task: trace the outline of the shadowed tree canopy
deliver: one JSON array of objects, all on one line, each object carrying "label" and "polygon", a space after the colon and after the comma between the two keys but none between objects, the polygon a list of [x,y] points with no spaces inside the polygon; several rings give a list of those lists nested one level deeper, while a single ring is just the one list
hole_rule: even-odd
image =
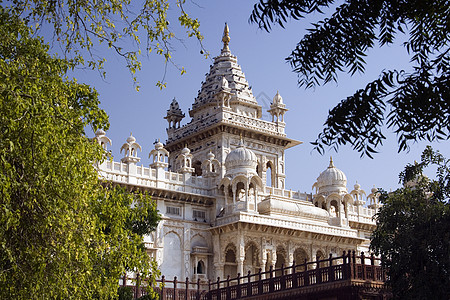
[{"label": "shadowed tree canopy", "polygon": [[[197,19],[191,18],[183,7],[185,0],[179,0],[174,3],[162,0],[146,0],[135,3],[130,0],[72,1],[21,0],[5,1],[0,0],[2,6],[9,7],[20,17],[29,21],[29,25],[37,29],[38,35],[41,28],[53,35],[53,44],[60,45],[66,58],[73,59],[76,63],[85,65],[93,69],[102,70],[106,59],[100,55],[98,49],[102,43],[114,51],[126,61],[126,65],[136,83],[136,71],[141,69],[140,55],[155,52],[163,57],[166,63],[171,62],[180,70],[181,74],[185,73],[184,68],[176,65],[172,60],[172,41],[182,37],[175,37],[174,29],[177,24],[186,30],[186,37],[195,37],[201,43],[203,38],[198,29],[200,25]],[[172,25],[168,14],[169,8],[175,12],[179,12],[178,19]],[[156,84],[161,88],[166,86],[164,78]]]},{"label": "shadowed tree canopy", "polygon": [[154,202],[146,195],[130,193],[120,188],[110,187],[99,179],[95,164],[105,159],[106,153],[97,143],[85,137],[84,128],[89,127],[95,130],[109,127],[107,114],[99,108],[98,94],[94,89],[67,77],[66,72],[74,66],[71,62],[48,55],[49,48],[41,38],[35,38],[28,25],[5,8],[0,7],[0,249],[0,299],[111,299],[117,294],[118,278],[127,271],[138,271],[144,276],[157,273],[156,262],[150,260],[144,246],[142,235],[153,231],[159,219]]},{"label": "shadowed tree canopy", "polygon": [[336,81],[338,73],[343,72],[354,74],[365,70],[365,57],[368,50],[378,44],[382,46],[393,43],[397,34],[405,34],[407,38],[404,46],[411,59],[411,71],[397,70],[385,70],[377,78],[342,101],[330,111],[323,130],[313,144],[318,151],[322,153],[326,147],[336,150],[342,145],[349,144],[362,155],[372,156],[384,142],[383,126],[396,132],[399,147],[398,152],[408,150],[410,142],[444,140],[450,139],[450,55],[449,51],[450,27],[450,4],[448,0],[347,0],[338,2],[331,0],[261,0],[255,7],[249,20],[269,32],[274,24],[284,27],[290,19],[299,20],[313,13],[321,13],[325,9],[336,8],[330,16],[314,24],[286,59],[298,76],[299,85],[309,88]]},{"label": "shadowed tree canopy", "polygon": [[[399,177],[404,187],[390,193],[383,192],[380,198],[383,204],[376,217],[377,227],[372,236],[371,247],[377,254],[381,255],[383,263],[387,266],[389,278],[388,283],[392,289],[395,299],[449,299],[450,293],[450,161],[429,147],[422,153],[422,161],[406,167]],[[433,166],[437,169],[436,179],[432,180],[421,174],[424,168]]]}]

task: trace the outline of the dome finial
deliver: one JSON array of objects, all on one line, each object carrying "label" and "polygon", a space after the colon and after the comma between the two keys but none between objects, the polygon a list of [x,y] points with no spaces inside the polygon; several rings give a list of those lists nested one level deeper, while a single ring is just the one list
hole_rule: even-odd
[{"label": "dome finial", "polygon": [[330,161],[329,168],[334,168],[335,167],[333,161],[332,156],[330,156]]},{"label": "dome finial", "polygon": [[227,51],[228,53],[229,49],[228,45],[230,41],[229,33],[229,29],[227,23],[225,23],[225,25],[222,39],[223,43],[223,47],[222,52]]},{"label": "dome finial", "polygon": [[243,147],[244,146],[243,137],[242,133],[240,133],[240,140],[238,146],[239,147]]}]

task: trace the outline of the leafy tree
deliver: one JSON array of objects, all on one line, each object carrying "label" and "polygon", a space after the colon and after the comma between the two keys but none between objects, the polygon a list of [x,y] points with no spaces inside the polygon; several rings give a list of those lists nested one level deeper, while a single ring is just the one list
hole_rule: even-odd
[{"label": "leafy tree", "polygon": [[139,271],[143,276],[156,271],[154,262],[150,261],[144,249],[142,235],[154,229],[158,220],[154,202],[146,195],[135,195],[100,182],[94,164],[105,159],[105,153],[99,145],[86,137],[83,129],[87,127],[108,129],[107,114],[98,107],[99,103],[96,91],[87,85],[78,83],[64,74],[74,65],[64,59],[59,59],[48,54],[49,47],[43,43],[42,38],[33,38],[31,29],[19,18],[1,6],[0,11],[0,109],[0,299],[102,299],[117,296],[118,278],[127,270]]},{"label": "leafy tree", "polygon": [[[449,299],[450,293],[450,161],[429,147],[422,153],[422,161],[413,165],[408,165],[399,176],[404,187],[391,193],[383,193],[381,199],[383,205],[376,217],[377,227],[373,234],[371,244],[372,249],[381,256],[384,263],[387,267],[389,278],[388,282],[396,299]],[[437,167],[436,180],[431,180],[422,175],[422,169],[430,166]]]},{"label": "leafy tree", "polygon": [[408,40],[403,44],[411,58],[412,72],[402,70],[385,70],[377,78],[342,101],[330,111],[322,132],[313,144],[318,151],[323,153],[325,146],[337,150],[339,146],[349,143],[363,155],[372,156],[382,144],[385,137],[382,130],[385,125],[398,135],[399,152],[409,149],[409,143],[421,140],[446,140],[450,138],[450,56],[449,52],[450,32],[450,6],[447,0],[379,0],[375,1],[359,0],[345,0],[337,4],[332,0],[295,1],[291,0],[261,0],[254,7],[250,20],[269,32],[274,23],[284,27],[289,19],[298,20],[310,14],[335,7],[333,15],[314,24],[286,59],[298,75],[298,85],[309,88],[337,80],[338,73],[347,72],[353,75],[357,72],[365,72],[365,54],[378,43],[382,46],[392,44],[399,33],[407,35]]},{"label": "leafy tree", "polygon": [[[71,57],[78,63],[87,64],[90,68],[102,70],[106,59],[93,53],[94,49],[101,44],[105,44],[125,60],[128,68],[136,81],[135,72],[141,69],[140,56],[142,52],[149,54],[153,52],[163,56],[166,63],[171,61],[172,55],[171,42],[175,37],[167,13],[170,7],[169,2],[164,0],[148,0],[135,4],[130,0],[75,1],[15,0],[5,1],[6,5],[12,8],[16,14],[27,20],[38,29],[42,28],[53,33],[54,43],[61,45],[63,51],[66,57]],[[183,6],[186,0],[177,0],[176,5],[179,11],[178,22],[181,27],[185,28],[188,37],[195,37],[201,43],[203,38],[199,30],[199,21],[188,16]],[[161,88],[166,86],[164,78],[156,84]],[[177,66],[183,75],[185,69]],[[85,63],[83,52],[88,58]],[[143,42],[146,49],[140,49]]]}]

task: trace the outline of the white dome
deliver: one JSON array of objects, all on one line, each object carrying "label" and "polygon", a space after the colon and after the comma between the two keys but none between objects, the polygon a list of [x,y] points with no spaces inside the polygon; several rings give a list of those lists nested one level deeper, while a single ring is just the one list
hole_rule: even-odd
[{"label": "white dome", "polygon": [[130,143],[134,143],[136,140],[136,138],[132,136],[132,133],[129,134],[131,135],[127,138],[127,142]]},{"label": "white dome", "polygon": [[347,179],[345,174],[340,170],[335,167],[333,163],[332,158],[330,158],[330,164],[328,168],[320,174],[317,180],[317,185],[320,193],[329,193],[336,192],[338,193],[343,192],[347,192],[346,183],[347,185]]},{"label": "white dome", "polygon": [[98,137],[98,136],[102,136],[106,135],[106,132],[104,130],[100,129],[94,134]]},{"label": "white dome", "polygon": [[237,168],[248,168],[256,171],[257,162],[257,158],[253,151],[246,149],[241,140],[241,142],[237,148],[230,152],[227,156],[225,162],[225,166],[228,171]]},{"label": "white dome", "polygon": [[281,96],[278,91],[277,92],[273,99],[273,105],[283,104],[283,100]]},{"label": "white dome", "polygon": [[190,149],[186,147],[182,149],[181,152],[182,154],[186,155],[190,154]]},{"label": "white dome", "polygon": [[155,145],[155,149],[158,150],[162,149],[164,146],[159,140],[158,141]]},{"label": "white dome", "polygon": [[213,160],[215,157],[215,155],[210,151],[207,155],[207,159],[209,160]]}]

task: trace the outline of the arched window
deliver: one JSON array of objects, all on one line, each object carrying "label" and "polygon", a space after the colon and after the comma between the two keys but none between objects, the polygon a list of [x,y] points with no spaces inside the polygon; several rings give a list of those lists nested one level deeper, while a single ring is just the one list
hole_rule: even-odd
[{"label": "arched window", "polygon": [[[305,263],[305,258],[307,262],[308,260],[308,256],[305,250],[301,248],[297,248],[294,252],[294,257],[295,263],[296,265],[300,265]],[[296,271],[305,271],[304,265],[299,267],[297,267]]]},{"label": "arched window", "polygon": [[245,187],[243,182],[238,182],[236,188],[236,201],[245,201]]},{"label": "arched window", "polygon": [[202,170],[201,163],[200,161],[196,161],[193,165],[193,167],[195,171],[194,170],[194,175],[198,176],[202,176]]},{"label": "arched window", "polygon": [[329,212],[332,218],[333,217],[339,217],[339,209],[338,202],[336,200],[332,200],[330,203],[330,212]]},{"label": "arched window", "polygon": [[269,161],[266,166],[266,186],[274,186],[274,172],[273,167],[271,162]]},{"label": "arched window", "polygon": [[237,276],[237,270],[236,255],[234,250],[230,248],[226,251],[225,256],[224,276],[227,277],[229,274],[231,278],[233,278]]},{"label": "arched window", "polygon": [[[281,253],[277,248],[276,259],[275,269],[280,269],[282,265],[283,266],[286,267],[285,251],[281,251]],[[282,275],[280,270],[276,272],[275,276],[280,276]]]},{"label": "arched window", "polygon": [[325,259],[325,257],[323,253],[321,252],[323,251],[318,250],[316,253],[316,261],[320,263],[315,267],[321,268],[326,266],[325,262],[319,262],[320,261]]},{"label": "arched window", "polygon": [[198,261],[196,270],[196,274],[205,274],[205,266],[203,261],[201,260],[199,261]]}]

